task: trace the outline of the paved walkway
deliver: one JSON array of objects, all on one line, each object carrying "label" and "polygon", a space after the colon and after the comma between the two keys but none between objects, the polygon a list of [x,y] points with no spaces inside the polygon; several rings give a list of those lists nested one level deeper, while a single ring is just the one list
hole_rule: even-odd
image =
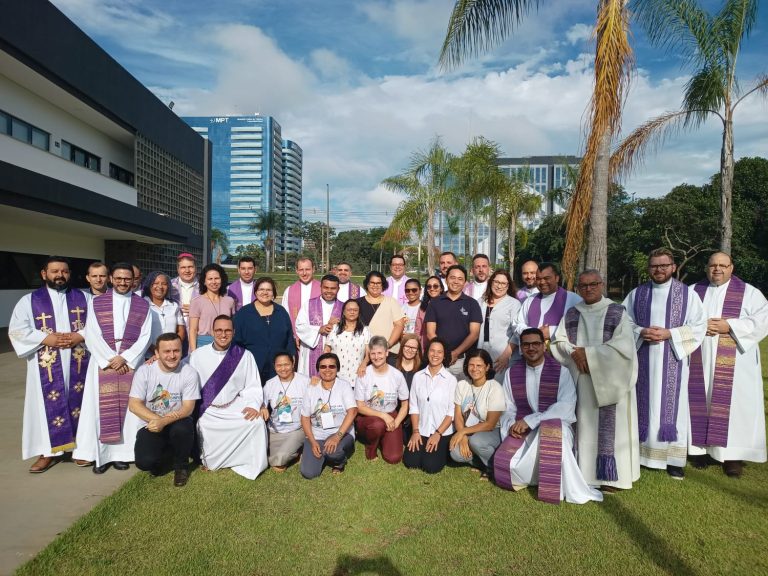
[{"label": "paved walkway", "polygon": [[42,474],[34,475],[26,471],[35,460],[21,461],[21,436],[26,364],[12,353],[0,353],[0,414],[0,508],[3,518],[0,528],[0,575],[10,574],[19,566],[33,557],[76,520],[91,509],[103,498],[111,494],[136,471],[134,467],[128,472],[119,472],[112,469],[102,476],[93,475],[90,468],[79,468],[71,463],[60,463]]}]

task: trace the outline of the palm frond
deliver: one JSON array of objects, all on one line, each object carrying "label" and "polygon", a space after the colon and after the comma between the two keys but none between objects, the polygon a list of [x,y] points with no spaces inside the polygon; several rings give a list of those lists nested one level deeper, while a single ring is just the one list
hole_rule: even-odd
[{"label": "palm frond", "polygon": [[489,51],[505,40],[532,8],[538,9],[539,0],[457,0],[449,20],[448,27],[439,58],[439,64],[444,69],[452,69],[461,64],[465,58],[472,58]]},{"label": "palm frond", "polygon": [[721,111],[725,104],[726,84],[727,80],[725,76],[726,70],[720,67],[704,67],[687,82],[685,87],[683,108],[686,110],[685,125],[697,128],[706,120],[712,111]]},{"label": "palm frond", "polygon": [[741,41],[744,37],[748,36],[757,17],[758,0],[727,0],[720,11],[713,20],[713,34],[719,41],[722,49],[728,56],[730,61],[735,64]]}]

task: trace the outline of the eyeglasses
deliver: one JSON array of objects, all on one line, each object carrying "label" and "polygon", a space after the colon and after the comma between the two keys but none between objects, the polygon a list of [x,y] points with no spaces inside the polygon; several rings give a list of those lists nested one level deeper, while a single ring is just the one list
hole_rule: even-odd
[{"label": "eyeglasses", "polygon": [[381,286],[382,284],[382,282],[378,281],[369,281],[369,286]]},{"label": "eyeglasses", "polygon": [[112,277],[112,282],[113,284],[124,283],[131,283],[133,282],[133,278]]},{"label": "eyeglasses", "polygon": [[509,283],[505,281],[496,281],[496,280],[492,282],[493,286],[504,287],[510,286],[509,285]]},{"label": "eyeglasses", "polygon": [[544,346],[544,342],[536,341],[538,342],[525,342],[521,343],[521,348],[536,348]]},{"label": "eyeglasses", "polygon": [[666,270],[670,268],[670,267],[674,265],[673,263],[668,263],[664,264],[661,264],[649,265],[649,269],[652,270]]},{"label": "eyeglasses", "polygon": [[419,292],[419,289],[417,288],[405,288],[404,291],[406,293],[415,293]]},{"label": "eyeglasses", "polygon": [[336,369],[336,365],[334,364],[320,364],[318,368],[322,370]]},{"label": "eyeglasses", "polygon": [[257,293],[270,293],[270,294],[274,291],[270,288],[261,288],[257,290]]},{"label": "eyeglasses", "polygon": [[403,346],[403,350],[416,351],[418,350],[418,346],[406,346]]},{"label": "eyeglasses", "polygon": [[590,283],[583,283],[578,285],[579,290],[584,290],[597,288],[599,286],[603,284],[603,282],[592,282]]}]

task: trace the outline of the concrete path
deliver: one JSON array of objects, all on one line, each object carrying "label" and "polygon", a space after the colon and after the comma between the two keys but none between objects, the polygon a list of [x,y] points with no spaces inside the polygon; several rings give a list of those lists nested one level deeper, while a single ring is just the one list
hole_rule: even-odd
[{"label": "concrete path", "polygon": [[79,468],[71,463],[60,463],[42,474],[34,475],[27,472],[34,460],[21,461],[21,436],[26,366],[14,353],[0,353],[0,465],[0,508],[3,520],[0,524],[0,575],[10,574],[23,563],[32,558],[81,516],[90,510],[103,498],[111,494],[136,472],[132,464],[130,472],[119,472],[111,469],[101,476],[94,475],[89,468]]}]

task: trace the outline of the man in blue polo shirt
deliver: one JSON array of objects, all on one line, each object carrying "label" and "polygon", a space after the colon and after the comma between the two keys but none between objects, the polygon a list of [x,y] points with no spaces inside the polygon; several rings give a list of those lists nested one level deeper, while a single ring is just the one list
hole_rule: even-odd
[{"label": "man in blue polo shirt", "polygon": [[454,375],[460,377],[463,373],[463,359],[466,352],[475,348],[479,335],[482,322],[482,314],[478,301],[462,292],[467,279],[467,272],[463,266],[457,264],[449,267],[446,272],[447,292],[430,301],[425,315],[426,333],[429,340],[437,336],[447,343],[451,356],[451,365],[448,370]]}]

